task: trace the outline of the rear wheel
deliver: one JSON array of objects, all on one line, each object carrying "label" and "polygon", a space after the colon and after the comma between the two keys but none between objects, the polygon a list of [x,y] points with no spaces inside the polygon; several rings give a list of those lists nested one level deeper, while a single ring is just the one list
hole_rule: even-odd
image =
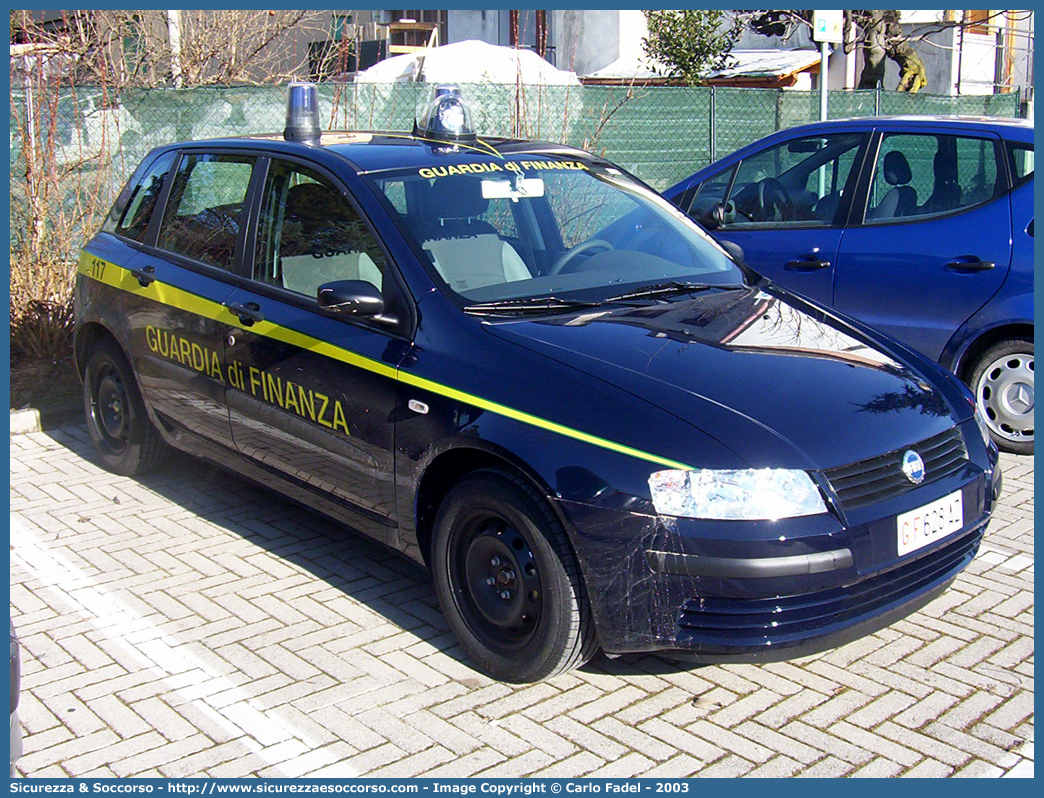
[{"label": "rear wheel", "polygon": [[443,501],[437,514],[432,563],[436,590],[442,609],[462,646],[484,672],[501,681],[524,683],[543,680],[583,664],[597,652],[597,642],[579,567],[561,525],[542,497],[525,482],[505,470],[489,469],[466,476],[451,489]]},{"label": "rear wheel", "polygon": [[969,382],[979,407],[995,441],[1002,450],[1018,454],[1032,454],[1034,437],[1034,345],[1030,339],[1011,339],[994,345],[985,351],[972,369]]},{"label": "rear wheel", "polygon": [[143,473],[159,465],[169,450],[149,419],[130,367],[121,350],[111,341],[102,341],[95,344],[88,353],[84,377],[84,399],[88,430],[103,466],[109,471],[128,476]]}]

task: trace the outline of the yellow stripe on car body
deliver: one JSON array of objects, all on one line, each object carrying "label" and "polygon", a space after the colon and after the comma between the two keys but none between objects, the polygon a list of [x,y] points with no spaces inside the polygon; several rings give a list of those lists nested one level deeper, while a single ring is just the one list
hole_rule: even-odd
[{"label": "yellow stripe on car body", "polygon": [[82,250],[78,270],[80,274],[114,288],[136,294],[166,305],[310,351],[426,391],[476,407],[516,421],[602,448],[669,468],[691,470],[690,466],[590,434],[465,392],[396,368],[290,328],[267,321],[256,322],[247,327],[227,308],[221,304],[156,280],[143,287],[129,270]]}]

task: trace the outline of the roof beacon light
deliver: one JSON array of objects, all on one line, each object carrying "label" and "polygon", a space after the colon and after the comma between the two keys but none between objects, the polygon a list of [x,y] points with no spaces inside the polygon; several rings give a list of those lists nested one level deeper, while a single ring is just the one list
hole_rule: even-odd
[{"label": "roof beacon light", "polygon": [[320,127],[317,88],[314,83],[289,83],[287,105],[286,124],[283,134],[285,140],[298,142],[314,146],[318,146],[322,132]]},{"label": "roof beacon light", "polygon": [[476,136],[472,123],[471,114],[461,95],[459,87],[450,83],[435,86],[434,98],[414,128],[414,135],[426,138],[444,141],[475,140]]}]

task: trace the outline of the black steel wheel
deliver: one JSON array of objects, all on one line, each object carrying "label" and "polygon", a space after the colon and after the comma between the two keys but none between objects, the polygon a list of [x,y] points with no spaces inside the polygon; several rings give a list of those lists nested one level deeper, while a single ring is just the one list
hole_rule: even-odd
[{"label": "black steel wheel", "polygon": [[467,475],[448,492],[437,514],[432,560],[434,580],[442,609],[462,646],[484,672],[502,681],[525,683],[543,680],[583,664],[597,651],[597,641],[579,568],[564,531],[544,499],[524,481],[507,471],[492,468]]},{"label": "black steel wheel", "polygon": [[159,464],[167,452],[167,448],[149,419],[132,372],[122,352],[112,341],[100,341],[93,346],[88,353],[84,376],[84,399],[88,430],[102,464],[107,470],[124,475],[134,475],[148,471]]}]

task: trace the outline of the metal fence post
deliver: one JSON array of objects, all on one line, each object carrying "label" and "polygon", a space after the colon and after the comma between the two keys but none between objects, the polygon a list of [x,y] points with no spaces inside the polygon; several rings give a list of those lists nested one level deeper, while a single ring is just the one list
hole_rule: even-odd
[{"label": "metal fence post", "polygon": [[1015,93],[1015,117],[1018,118],[1022,116],[1021,105],[1021,86],[1017,86]]},{"label": "metal fence post", "polygon": [[716,159],[716,87],[712,85],[710,88],[709,113],[709,163],[713,163]]},{"label": "metal fence post", "polygon": [[875,116],[881,116],[882,85],[882,81],[878,80],[875,90]]}]

